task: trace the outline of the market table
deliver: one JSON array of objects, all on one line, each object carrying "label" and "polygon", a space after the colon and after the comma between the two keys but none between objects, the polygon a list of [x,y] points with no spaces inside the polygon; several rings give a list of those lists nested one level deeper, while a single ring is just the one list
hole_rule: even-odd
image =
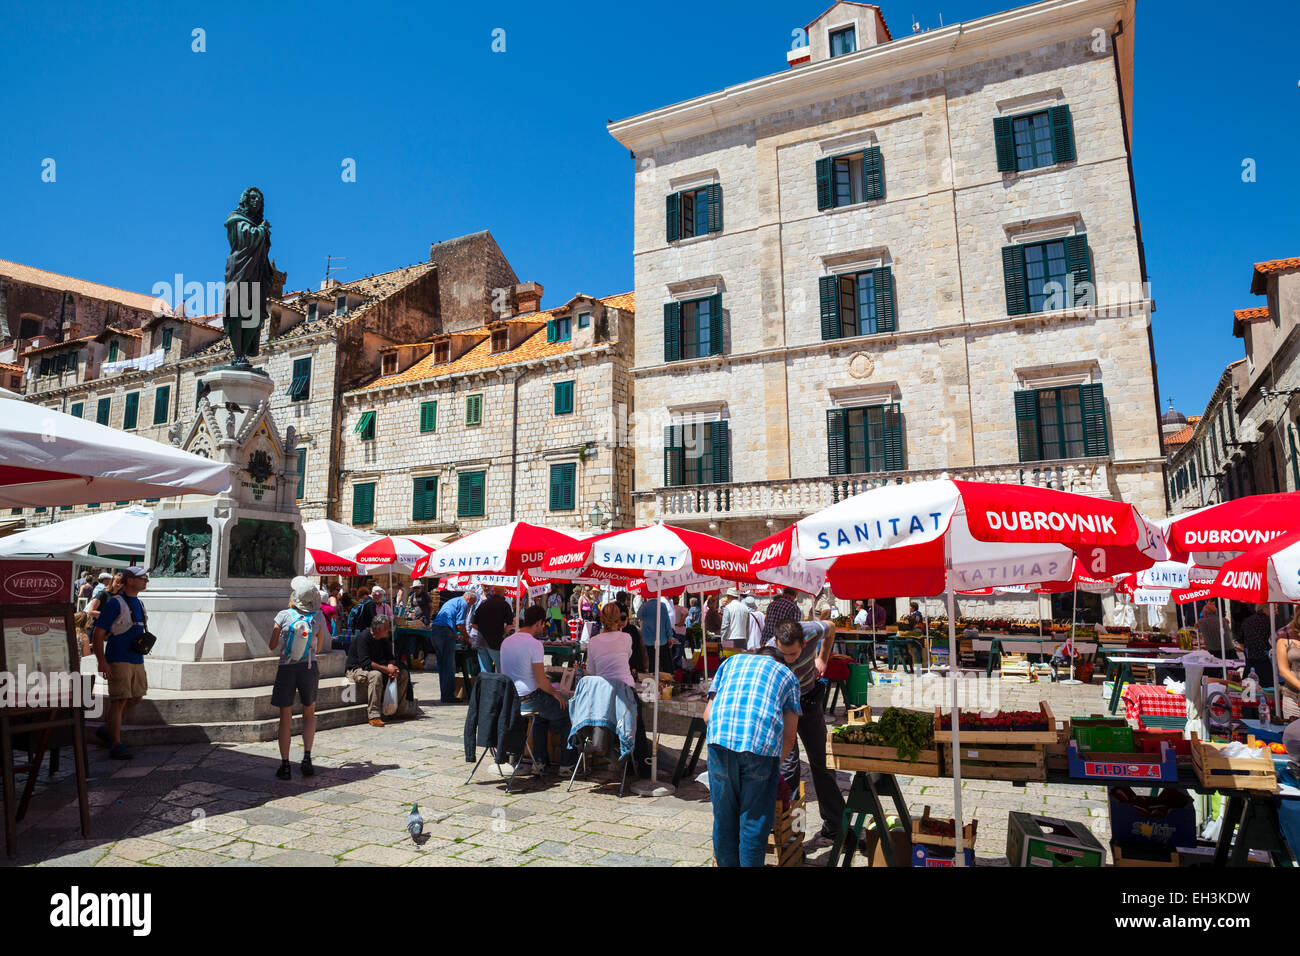
[{"label": "market table", "polygon": [[[1027,649],[1024,653],[1035,653],[1045,657],[1049,653],[1043,646],[1050,646],[1052,653],[1067,642],[1068,638],[1046,637],[1042,638],[1013,636],[990,638],[986,676],[991,677],[995,656],[1000,667],[1002,653],[1023,653],[1015,649],[1013,645],[1024,645],[1028,648],[1036,644],[1036,649]],[[1097,644],[1093,642],[1075,644],[1080,656],[1084,658],[1097,653]]]},{"label": "market table", "polygon": [[[672,778],[672,785],[676,788],[685,774],[694,772],[707,737],[707,725],[704,719],[704,713],[708,702],[702,697],[660,700],[659,705],[661,712],[673,713],[690,718],[688,729]],[[694,753],[690,752],[694,742]]]},{"label": "market table", "polygon": [[1126,719],[1137,719],[1141,723],[1144,717],[1178,718],[1185,722],[1187,714],[1186,699],[1180,694],[1170,693],[1163,685],[1143,684],[1130,684],[1121,692],[1125,705]]}]

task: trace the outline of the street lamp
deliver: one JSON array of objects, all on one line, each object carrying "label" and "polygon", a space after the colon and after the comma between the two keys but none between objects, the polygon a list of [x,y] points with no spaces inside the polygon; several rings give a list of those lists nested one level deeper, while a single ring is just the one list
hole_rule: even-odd
[{"label": "street lamp", "polygon": [[593,505],[592,510],[589,515],[589,520],[592,527],[599,529],[603,529],[607,521],[603,513],[600,508],[599,501]]}]

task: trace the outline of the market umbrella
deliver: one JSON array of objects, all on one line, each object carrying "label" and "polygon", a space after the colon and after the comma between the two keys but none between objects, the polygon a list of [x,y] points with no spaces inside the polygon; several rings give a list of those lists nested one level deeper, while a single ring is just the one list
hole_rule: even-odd
[{"label": "market umbrella", "polygon": [[[561,553],[548,553],[544,558],[542,573],[565,573],[576,569],[583,573],[609,572],[644,578],[647,590],[653,590],[658,603],[665,592],[675,588],[713,590],[730,581],[753,583],[758,582],[749,566],[749,551],[712,535],[658,523],[653,525],[599,535]],[[675,788],[657,781],[659,690],[659,647],[664,636],[660,631],[662,616],[656,613],[655,657],[655,692],[653,700],[653,743],[650,781],[634,787],[639,794],[656,796],[672,793]]]},{"label": "market umbrella", "polygon": [[230,489],[230,469],[228,465],[38,405],[0,396],[0,507],[31,507],[84,504],[127,499],[172,497],[187,494],[220,494]]},{"label": "market umbrella", "polygon": [[1157,522],[1165,536],[1171,558],[1177,561],[1192,561],[1202,567],[1220,567],[1236,556],[1300,527],[1300,491],[1248,496],[1231,500],[1161,520]]},{"label": "market umbrella", "polygon": [[[1097,576],[1139,570],[1168,556],[1159,531],[1129,504],[1037,487],[944,479],[883,486],[852,497],[795,523],[796,548],[805,560],[824,562],[831,587],[837,594],[870,593],[880,596],[947,593],[949,646],[955,651],[955,592],[965,589],[1071,580],[1076,556],[1089,574]],[[957,833],[962,829],[959,713],[956,658],[950,656],[954,805]]]},{"label": "market umbrella", "polygon": [[320,575],[359,576],[361,572],[356,563],[332,552],[310,547],[305,547],[304,575]]},{"label": "market umbrella", "polygon": [[0,539],[0,556],[13,556],[55,553],[81,554],[88,558],[96,557],[141,556],[145,555],[148,528],[153,512],[149,508],[133,507],[93,513],[29,529]]}]

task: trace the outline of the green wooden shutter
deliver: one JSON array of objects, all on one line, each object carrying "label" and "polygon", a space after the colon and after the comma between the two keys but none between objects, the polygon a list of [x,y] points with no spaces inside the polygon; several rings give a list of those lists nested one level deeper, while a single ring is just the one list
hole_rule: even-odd
[{"label": "green wooden shutter", "polygon": [[706,187],[707,209],[707,227],[709,232],[721,232],[723,227],[722,208],[722,192],[720,184],[713,183]]},{"label": "green wooden shutter", "polygon": [[716,421],[711,424],[711,441],[713,461],[712,481],[716,483],[726,483],[731,481],[730,474],[730,454],[729,431],[728,423],[724,421]]},{"label": "green wooden shutter", "polygon": [[155,396],[153,420],[153,425],[163,424],[167,422],[169,415],[170,393],[170,385],[164,385],[156,388],[155,392]]},{"label": "green wooden shutter", "polygon": [[311,356],[294,360],[291,381],[288,393],[291,400],[296,401],[304,400],[308,397],[311,371]]},{"label": "green wooden shutter", "polygon": [[472,475],[470,501],[473,515],[482,516],[485,512],[485,486],[486,472],[477,472]]},{"label": "green wooden shutter", "polygon": [[994,117],[994,128],[997,170],[1002,171],[1016,171],[1016,157],[1012,119],[1008,117]]},{"label": "green wooden shutter", "polygon": [[374,499],[375,485],[371,483],[353,485],[353,524],[368,524],[373,523],[374,515]]},{"label": "green wooden shutter", "polygon": [[420,414],[420,431],[424,433],[436,431],[437,402],[435,401],[421,403]]},{"label": "green wooden shutter", "polygon": [[420,477],[413,480],[413,501],[412,516],[413,520],[431,520],[436,518],[437,508],[437,493],[438,481],[437,477]]},{"label": "green wooden shutter", "polygon": [[1053,156],[1054,162],[1059,163],[1073,161],[1076,157],[1071,115],[1068,104],[1049,108],[1049,115],[1052,132]]},{"label": "green wooden shutter", "polygon": [[136,428],[138,420],[139,392],[132,392],[127,394],[125,402],[125,407],[123,425],[123,430],[131,430]]},{"label": "green wooden shutter", "polygon": [[473,394],[466,397],[465,414],[465,424],[468,426],[476,426],[481,424],[482,416],[482,394]]},{"label": "green wooden shutter", "polygon": [[828,409],[827,414],[828,464],[830,475],[840,475],[848,473],[847,459],[847,446],[845,430],[845,414],[843,409]]},{"label": "green wooden shutter", "polygon": [[1087,384],[1079,387],[1084,429],[1085,453],[1088,457],[1109,455],[1109,450],[1105,405],[1102,384]]},{"label": "green wooden shutter", "polygon": [[111,413],[111,398],[98,399],[96,414],[96,420],[98,424],[108,426]]},{"label": "green wooden shutter", "polygon": [[84,410],[84,403],[78,402],[71,405],[70,414],[74,417],[79,418],[83,418]]},{"label": "green wooden shutter", "polygon": [[570,511],[575,509],[575,489],[576,465],[572,463],[552,465],[550,469],[550,491],[549,510],[556,511]]},{"label": "green wooden shutter", "polygon": [[557,324],[556,320],[552,319],[547,321],[546,326],[546,341],[549,343],[553,343],[557,341]]},{"label": "green wooden shutter", "polygon": [[308,449],[304,448],[298,448],[298,470],[299,474],[295,497],[301,500],[305,495],[305,481],[307,466]]},{"label": "green wooden shutter", "polygon": [[889,471],[900,471],[904,469],[904,447],[900,406],[899,402],[883,406],[883,426],[885,455],[884,470]]},{"label": "green wooden shutter", "polygon": [[[1086,233],[1065,237],[1066,267],[1073,277],[1075,301],[1068,304],[1072,306],[1076,304],[1085,285],[1092,285],[1092,272]],[[1093,295],[1088,299],[1095,304],[1097,298]]]},{"label": "green wooden shutter", "polygon": [[677,241],[680,237],[680,215],[679,208],[680,202],[678,193],[671,193],[666,198],[666,224],[667,242]]},{"label": "green wooden shutter", "polygon": [[819,290],[822,340],[838,339],[841,331],[838,286],[838,276],[831,275],[819,277]]},{"label": "green wooden shutter", "polygon": [[1018,245],[1004,246],[1002,252],[1006,303],[1008,315],[1026,314],[1029,310],[1025,278],[1024,249]]},{"label": "green wooden shutter", "polygon": [[872,146],[862,152],[862,157],[864,196],[866,200],[882,199],[884,195],[884,175],[882,155],[879,146]]},{"label": "green wooden shutter", "polygon": [[684,463],[683,459],[684,447],[683,429],[681,425],[665,427],[664,438],[664,486],[669,487],[682,485],[684,470]]},{"label": "green wooden shutter", "polygon": [[1034,389],[1015,392],[1015,408],[1020,461],[1025,462],[1041,460],[1038,426],[1038,394]]},{"label": "green wooden shutter", "polygon": [[716,293],[708,298],[710,314],[710,345],[709,354],[714,355],[722,354],[723,350],[722,293]]},{"label": "green wooden shutter", "polygon": [[467,517],[473,517],[482,516],[484,509],[484,494],[485,472],[468,472],[458,475],[458,516]]},{"label": "green wooden shutter", "polygon": [[668,362],[680,360],[681,356],[681,306],[679,302],[673,301],[664,304],[664,361]]},{"label": "green wooden shutter", "polygon": [[891,267],[885,266],[873,270],[873,285],[875,297],[878,332],[891,332],[896,331],[896,314]]},{"label": "green wooden shutter", "polygon": [[162,335],[162,348],[165,350],[171,347],[173,339],[173,329],[169,326],[163,328]]},{"label": "green wooden shutter", "polygon": [[833,207],[832,175],[832,167],[833,159],[828,157],[816,160],[816,177],[817,209],[822,210]]},{"label": "green wooden shutter", "polygon": [[573,412],[573,389],[574,383],[570,381],[554,383],[554,415],[569,414]]}]

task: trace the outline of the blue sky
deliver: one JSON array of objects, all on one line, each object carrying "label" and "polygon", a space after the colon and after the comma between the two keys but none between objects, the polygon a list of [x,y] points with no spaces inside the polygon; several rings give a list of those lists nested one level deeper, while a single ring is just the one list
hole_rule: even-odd
[{"label": "blue sky", "polygon": [[[791,31],[821,13],[825,0],[725,4],[666,0],[653,4],[225,3],[204,4],[27,4],[6,9],[7,54],[0,62],[0,106],[7,121],[0,161],[0,257],[143,292],[180,271],[187,279],[220,280],[226,250],[222,222],[247,184],[265,190],[275,257],[293,289],[318,286],[327,254],[347,256],[345,280],[423,260],[430,242],[489,227],[523,280],[541,281],[553,305],[580,291],[602,295],[631,289],[632,165],[626,151],[607,134],[604,123],[782,69]],[[1222,3],[1139,0],[1134,158],[1153,294],[1161,394],[1189,414],[1201,409],[1225,364],[1244,353],[1231,334],[1231,309],[1263,303],[1248,293],[1251,262],[1300,254],[1300,184],[1295,163],[1300,137],[1300,60],[1294,48],[1300,8],[1293,0],[1253,0],[1247,16],[1228,15]],[[912,16],[930,28],[1007,9],[1005,0],[884,0],[882,8],[895,36],[910,33]],[[191,52],[194,28],[206,30],[207,53]],[[341,162],[356,159],[357,182],[342,182]],[[56,182],[40,181],[44,158],[55,159]],[[495,28],[505,29],[505,53],[490,49]],[[1255,160],[1256,182],[1242,182],[1242,162]]]}]

